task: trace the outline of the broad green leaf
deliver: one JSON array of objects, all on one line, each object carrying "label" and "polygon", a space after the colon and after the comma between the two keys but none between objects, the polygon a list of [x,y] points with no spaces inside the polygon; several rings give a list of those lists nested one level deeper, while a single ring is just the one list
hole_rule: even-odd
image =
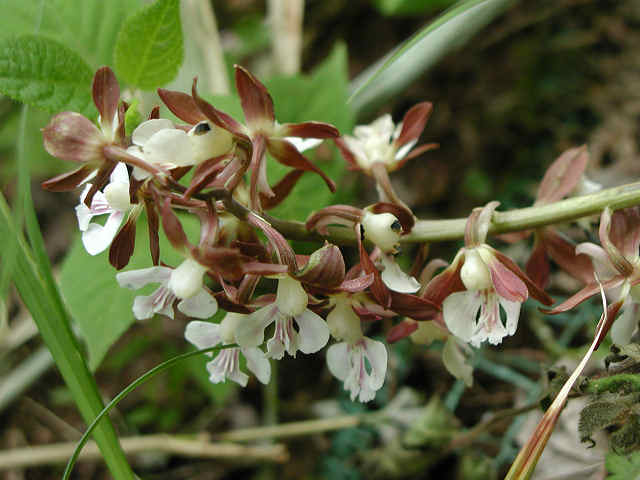
[{"label": "broad green leaf", "polygon": [[114,47],[117,35],[126,16],[140,5],[139,0],[7,0],[0,0],[0,38],[20,35],[33,32],[34,25],[39,24],[39,33],[59,41],[75,51],[94,69],[104,65],[112,64]]},{"label": "broad green leaf", "polygon": [[456,0],[373,0],[373,3],[378,10],[384,15],[390,16],[401,15],[415,15],[428,13],[438,9],[452,5]]},{"label": "broad green leaf", "polygon": [[[67,305],[79,327],[88,349],[90,369],[94,370],[98,367],[109,349],[129,327],[135,320],[132,311],[133,300],[138,295],[151,293],[159,285],[151,285],[138,291],[133,291],[119,286],[115,277],[117,272],[108,262],[108,250],[96,256],[90,256],[85,250],[78,236],[63,264],[60,279],[61,289]],[[136,249],[131,261],[124,271],[152,267],[148,244],[147,224],[141,219],[137,222]],[[161,232],[160,239],[161,260],[171,266],[176,266],[182,261],[182,257],[174,251],[165,236]],[[191,240],[199,231],[199,225],[195,216],[185,216],[180,219]]]},{"label": "broad green leaf", "polygon": [[91,85],[93,74],[88,65],[74,52],[59,42],[37,35],[26,35],[16,38],[8,38],[0,42],[0,93],[32,106],[52,112],[67,110],[79,112],[92,117],[95,111],[91,97]]},{"label": "broad green leaf", "polygon": [[606,456],[606,460],[605,465],[609,474],[606,480],[619,480],[636,479],[640,477],[640,452],[635,452],[627,457],[610,452]]},{"label": "broad green leaf", "polygon": [[453,7],[423,28],[384,58],[358,76],[352,83],[352,94],[349,100],[354,110],[359,114],[370,111],[404,89],[445,55],[462,46],[476,33],[484,27],[511,5],[516,0],[466,0]]},{"label": "broad green leaf", "polygon": [[179,0],[158,0],[153,4],[145,7],[126,20],[118,36],[115,49],[115,64],[117,73],[128,83],[136,87],[146,90],[150,90],[170,82],[177,74],[183,59],[183,43]]}]

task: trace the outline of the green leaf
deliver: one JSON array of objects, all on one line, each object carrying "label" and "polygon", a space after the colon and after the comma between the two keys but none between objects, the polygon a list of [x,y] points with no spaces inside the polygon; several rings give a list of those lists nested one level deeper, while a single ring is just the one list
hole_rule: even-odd
[{"label": "green leaf", "polygon": [[[77,322],[88,349],[90,369],[94,370],[98,367],[109,349],[129,327],[135,320],[132,311],[133,300],[138,295],[151,293],[158,285],[151,285],[138,291],[133,291],[119,286],[115,278],[116,271],[108,262],[108,250],[96,256],[90,256],[85,250],[78,236],[63,264],[60,279],[61,289],[69,309]],[[149,252],[147,228],[146,224],[141,218],[137,224],[135,253],[125,271],[144,268],[152,266]],[[171,246],[161,230],[160,241],[161,260],[172,266],[177,266],[183,259]],[[199,226],[196,216],[185,216],[180,218],[187,233],[198,234]]]},{"label": "green leaf", "polygon": [[628,457],[612,453],[607,453],[605,464],[607,470],[610,474],[607,478],[607,480],[619,480],[638,479],[640,476],[640,452],[635,452]]},{"label": "green leaf", "polygon": [[384,15],[388,16],[424,14],[453,4],[456,0],[373,0],[373,3],[378,10]]},{"label": "green leaf", "polygon": [[136,127],[141,123],[144,119],[138,108],[140,102],[135,98],[125,113],[125,133],[127,136],[131,136]]},{"label": "green leaf", "polygon": [[89,116],[95,116],[95,110],[91,97],[91,86],[93,74],[88,65],[74,52],[59,42],[37,35],[26,35],[16,38],[8,38],[0,42],[0,93],[32,106],[52,112],[67,110],[79,112]]},{"label": "green leaf", "polygon": [[125,81],[134,86],[146,90],[150,90],[170,82],[176,75],[183,59],[183,42],[180,18],[180,9],[179,0],[159,0],[153,4],[143,8],[139,12],[128,18],[118,36],[115,51],[115,64],[117,72]]},{"label": "green leaf", "polygon": [[113,51],[117,35],[122,23],[129,12],[139,6],[139,0],[39,0],[3,0],[0,18],[0,38],[20,35],[33,32],[34,25],[39,24],[39,33],[59,41],[77,52],[93,69],[113,63]]},{"label": "green leaf", "polygon": [[352,94],[349,100],[354,110],[360,114],[370,111],[404,89],[444,56],[464,44],[476,33],[483,28],[512,4],[515,0],[465,0],[453,7],[416,33],[387,56],[358,76],[352,83]]}]

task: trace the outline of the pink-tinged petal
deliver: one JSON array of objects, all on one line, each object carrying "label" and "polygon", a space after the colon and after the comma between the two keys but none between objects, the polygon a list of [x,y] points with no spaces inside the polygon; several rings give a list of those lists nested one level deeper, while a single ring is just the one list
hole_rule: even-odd
[{"label": "pink-tinged petal", "polygon": [[609,231],[609,239],[621,252],[623,256],[630,260],[638,258],[638,251],[640,247],[640,207],[630,207],[625,209],[615,211],[611,216],[611,225]]},{"label": "pink-tinged petal", "polygon": [[378,270],[373,263],[363,245],[362,238],[363,234],[361,226],[359,224],[356,226],[356,230],[361,266],[365,274],[374,274],[374,280],[370,288],[372,295],[379,303],[384,308],[389,308],[391,301],[390,291],[383,281]]},{"label": "pink-tinged petal", "polygon": [[402,129],[399,135],[395,140],[395,145],[399,148],[408,143],[412,142],[416,142],[422,133],[433,109],[432,103],[428,102],[422,102],[413,106],[405,115],[402,122]]},{"label": "pink-tinged petal", "polygon": [[[625,241],[624,236],[631,234],[631,227],[627,221],[624,214],[619,211],[613,213],[608,206],[602,211],[599,230],[599,235],[601,243],[607,254],[611,262],[622,275],[629,276],[633,271],[633,266],[627,258],[626,259],[620,249],[624,246]],[[637,258],[638,252],[636,251],[631,258]]]},{"label": "pink-tinged petal", "polygon": [[116,117],[120,95],[120,89],[115,75],[109,67],[105,66],[97,70],[94,76],[92,90],[93,100],[100,114],[101,123],[111,130],[112,123]]},{"label": "pink-tinged petal", "polygon": [[454,336],[449,336],[444,346],[442,354],[442,360],[445,367],[450,374],[456,378],[464,381],[465,385],[470,388],[473,384],[473,366],[469,363],[467,358],[464,354],[462,348]]},{"label": "pink-tinged petal", "polygon": [[246,143],[250,143],[251,141],[247,135],[245,127],[227,114],[215,108],[199,96],[197,92],[197,78],[194,78],[192,86],[192,97],[198,108],[206,118],[216,125],[232,133],[239,139]]},{"label": "pink-tinged petal", "polygon": [[189,198],[201,191],[209,186],[219,172],[227,166],[223,161],[230,158],[230,154],[225,154],[220,156],[212,158],[201,163],[195,169],[189,186],[184,193],[184,198]]},{"label": "pink-tinged petal", "polygon": [[247,362],[247,367],[256,377],[262,384],[269,384],[271,373],[271,367],[269,361],[261,350],[257,348],[242,348],[241,351],[245,357]]},{"label": "pink-tinged petal", "polygon": [[298,268],[295,253],[286,239],[274,228],[265,220],[256,214],[251,213],[247,217],[247,222],[251,225],[260,229],[265,235],[275,251],[280,263],[287,265],[292,272],[296,272]]},{"label": "pink-tinged petal", "polygon": [[85,117],[78,113],[72,112],[63,112],[54,116],[46,127],[42,129],[44,145],[45,150],[51,155],[61,159],[81,163],[99,162],[102,158],[102,147],[105,142],[103,135],[95,125]]},{"label": "pink-tinged petal", "polygon": [[550,266],[545,248],[544,240],[541,240],[538,233],[536,233],[533,248],[530,256],[525,267],[526,273],[539,288],[544,289],[548,285],[550,274]]},{"label": "pink-tinged petal", "polygon": [[528,297],[528,292],[527,287],[523,281],[514,273],[498,261],[491,261],[488,265],[493,285],[498,295],[508,300],[523,303]]},{"label": "pink-tinged petal", "polygon": [[390,309],[400,315],[408,317],[418,321],[431,320],[438,314],[439,308],[429,300],[417,296],[404,293],[400,293],[392,291],[391,294],[391,304]]},{"label": "pink-tinged petal", "polygon": [[267,138],[267,149],[272,156],[282,164],[301,170],[314,172],[321,176],[331,191],[335,193],[336,187],[334,182],[319,168],[308,160],[297,150],[295,146],[283,139],[271,138]]},{"label": "pink-tinged petal", "polygon": [[174,130],[173,123],[167,119],[152,119],[143,122],[134,129],[131,138],[133,144],[143,147],[154,135],[163,130]]},{"label": "pink-tinged petal", "polygon": [[[545,228],[542,234],[545,248],[551,259],[565,271],[575,278],[586,284],[593,280],[593,276],[594,268],[590,260],[586,257],[579,254],[574,243],[552,228]],[[602,279],[608,278],[606,277],[599,277]]]},{"label": "pink-tinged petal", "polygon": [[638,327],[638,321],[640,317],[640,304],[633,302],[627,302],[627,303],[622,314],[613,324],[611,328],[611,338],[614,344],[621,346],[631,343],[631,338]]},{"label": "pink-tinged petal", "polygon": [[151,318],[157,313],[164,315],[172,319],[174,318],[173,305],[176,298],[168,289],[163,286],[161,286],[150,295],[148,296],[138,296],[134,299],[133,308],[134,317],[139,320],[143,320]]},{"label": "pink-tinged petal", "polygon": [[444,301],[442,306],[443,316],[446,325],[453,335],[468,343],[471,342],[476,332],[476,318],[482,305],[483,299],[481,293],[470,291],[451,293]]},{"label": "pink-tinged petal", "polygon": [[287,197],[305,172],[301,170],[293,170],[287,174],[273,187],[270,188],[274,195],[271,197],[262,193],[260,195],[260,202],[263,210],[268,210],[274,208],[287,198]]},{"label": "pink-tinged petal", "polygon": [[[551,309],[540,309],[543,313],[552,315],[564,312],[570,310],[579,304],[599,293],[600,293],[600,286],[597,282],[588,284],[575,294],[560,304]],[[602,287],[606,290],[620,286],[625,281],[625,277],[622,276],[618,276],[602,282]]]},{"label": "pink-tinged petal", "polygon": [[465,227],[465,232],[464,236],[465,242],[465,247],[469,248],[478,246],[485,243],[494,212],[500,204],[498,201],[491,201],[483,207],[474,208],[468,218]]},{"label": "pink-tinged petal", "polygon": [[210,375],[209,381],[215,384],[223,382],[228,379],[238,384],[243,387],[247,385],[249,377],[240,370],[240,364],[239,359],[240,349],[236,348],[221,350],[214,359],[206,364],[206,368]]},{"label": "pink-tinged petal", "polygon": [[[187,324],[184,335],[186,340],[193,344],[198,349],[202,349],[214,347],[222,342],[220,334],[220,325],[209,322],[196,321],[192,321]],[[206,354],[212,356],[212,351]]]},{"label": "pink-tinged petal", "polygon": [[324,347],[328,342],[330,334],[327,324],[320,316],[308,309],[306,309],[303,313],[294,317],[294,319],[299,328],[298,349],[306,354],[315,353]]},{"label": "pink-tinged petal", "polygon": [[310,121],[308,122],[304,122],[292,124],[290,123],[286,123],[279,126],[278,131],[281,136],[306,138],[321,139],[334,138],[339,136],[339,131],[334,125],[322,122]]},{"label": "pink-tinged petal", "polygon": [[345,265],[343,257],[338,247],[327,243],[321,248],[313,252],[305,266],[294,276],[302,282],[323,288],[331,288],[338,287],[343,281],[345,277]]},{"label": "pink-tinged petal", "polygon": [[163,228],[170,242],[175,249],[181,252],[183,252],[191,246],[180,222],[171,207],[170,199],[167,198],[162,209],[162,222]]},{"label": "pink-tinged petal", "polygon": [[266,124],[271,125],[275,122],[275,118],[272,99],[264,85],[245,69],[239,65],[235,65],[235,77],[236,87],[241,100],[241,105],[248,125],[258,128]]},{"label": "pink-tinged petal", "polygon": [[574,189],[578,183],[585,169],[589,159],[589,155],[585,145],[580,147],[570,149],[562,153],[548,168],[540,184],[538,191],[536,204],[545,204],[560,200]]},{"label": "pink-tinged petal", "polygon": [[124,288],[128,288],[132,290],[137,290],[148,284],[155,283],[167,283],[171,275],[172,269],[167,267],[158,266],[148,268],[116,273],[116,279],[119,285]]},{"label": "pink-tinged petal", "polygon": [[519,277],[527,287],[529,295],[545,305],[553,305],[553,300],[547,293],[542,290],[508,257],[495,249],[491,248],[491,252],[497,259],[501,263]]},{"label": "pink-tinged petal", "polygon": [[[375,392],[383,386],[386,375],[388,355],[385,345],[381,342],[373,340],[365,336],[363,339],[364,344],[365,354],[371,366],[371,372],[368,380],[369,388]],[[360,401],[368,401],[361,398]]]},{"label": "pink-tinged petal", "polygon": [[392,291],[404,293],[415,293],[421,288],[421,284],[414,278],[402,271],[400,267],[396,262],[394,258],[388,255],[382,254],[381,259],[384,269],[381,274],[382,281]]},{"label": "pink-tinged petal", "polygon": [[344,280],[337,288],[337,290],[350,293],[357,293],[362,291],[369,287],[375,280],[375,276],[372,274],[368,274],[360,277]]},{"label": "pink-tinged petal", "polygon": [[356,158],[356,155],[351,151],[344,137],[333,139],[340,152],[342,156],[347,163],[349,170],[362,170],[360,165]]},{"label": "pink-tinged petal", "polygon": [[187,316],[190,317],[205,319],[212,317],[218,311],[218,305],[216,299],[209,291],[204,288],[202,288],[199,292],[194,295],[179,302],[177,306],[180,311]]},{"label": "pink-tinged petal", "polygon": [[246,274],[251,274],[261,276],[265,276],[282,274],[287,273],[289,269],[287,265],[266,263],[260,262],[248,262],[243,265],[243,272]]},{"label": "pink-tinged petal", "polygon": [[350,372],[351,368],[348,348],[348,344],[344,342],[339,343],[331,346],[327,349],[326,356],[327,365],[329,370],[333,376],[342,381],[346,379]]},{"label": "pink-tinged petal", "polygon": [[130,215],[124,225],[112,240],[109,252],[109,261],[111,265],[118,270],[123,268],[128,265],[130,259],[134,251],[135,246],[136,228],[137,214],[135,213]]},{"label": "pink-tinged petal", "polygon": [[82,234],[82,241],[85,248],[90,255],[96,255],[107,249],[115,237],[124,216],[123,212],[114,211],[108,218],[104,226],[95,223],[89,224],[87,228]]},{"label": "pink-tinged petal", "polygon": [[70,172],[65,173],[52,178],[41,183],[41,187],[47,191],[58,192],[70,191],[76,188],[92,174],[95,170],[95,168],[89,165],[85,165]]},{"label": "pink-tinged petal", "polygon": [[192,247],[190,253],[193,259],[203,266],[207,267],[223,277],[233,281],[240,280],[245,273],[245,264],[250,261],[250,258],[244,255],[238,249],[223,247],[213,247],[206,245],[196,247]]},{"label": "pink-tinged petal", "polygon": [[401,205],[408,209],[408,208],[398,196],[392,186],[389,175],[387,164],[380,161],[376,161],[370,165],[370,172],[373,176],[377,184],[377,188],[381,201]]},{"label": "pink-tinged petal", "polygon": [[305,226],[307,230],[311,231],[315,229],[322,235],[328,235],[328,231],[326,227],[331,224],[337,224],[352,227],[361,220],[364,213],[361,209],[347,205],[334,205],[326,207],[311,214],[307,220]]},{"label": "pink-tinged petal", "polygon": [[251,162],[250,195],[251,206],[256,209],[260,209],[260,198],[259,194],[261,193],[268,197],[274,197],[275,193],[272,191],[267,178],[265,151],[266,147],[265,139],[262,135],[258,135],[253,140],[253,146]]},{"label": "pink-tinged petal", "polygon": [[389,213],[395,216],[402,226],[403,234],[410,233],[415,223],[415,217],[411,211],[403,205],[384,202],[378,202],[370,207],[371,211],[376,214]]},{"label": "pink-tinged petal", "polygon": [[194,125],[207,118],[200,112],[193,97],[182,92],[174,91],[163,89],[158,89],[157,93],[167,107],[175,116],[189,124]]},{"label": "pink-tinged petal", "polygon": [[445,298],[453,293],[465,290],[465,287],[460,277],[460,271],[464,261],[464,249],[462,249],[456,255],[450,266],[434,277],[425,287],[422,297],[430,301],[436,305],[441,305]]},{"label": "pink-tinged petal", "polygon": [[279,314],[278,306],[272,305],[268,305],[243,318],[242,322],[238,324],[235,334],[236,342],[242,347],[256,347],[264,342],[264,331],[266,327],[275,321]]},{"label": "pink-tinged petal", "polygon": [[419,325],[418,322],[405,320],[393,326],[387,333],[386,340],[388,344],[394,343],[398,341],[407,337],[417,330]]}]

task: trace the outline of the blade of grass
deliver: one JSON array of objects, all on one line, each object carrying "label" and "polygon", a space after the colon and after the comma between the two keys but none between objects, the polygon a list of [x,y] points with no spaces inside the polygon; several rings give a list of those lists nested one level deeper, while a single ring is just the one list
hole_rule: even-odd
[{"label": "blade of grass", "polygon": [[[71,331],[69,319],[58,295],[53,295],[41,269],[36,261],[21,232],[17,229],[4,196],[0,194],[0,245],[15,253],[12,280],[25,305],[29,310],[63,377],[85,421],[89,423],[98,415],[103,406],[96,384],[85,363],[74,336]],[[118,441],[115,431],[109,420],[105,419],[97,425],[94,437],[114,478],[127,480],[135,478]]]},{"label": "blade of grass", "polygon": [[218,351],[223,349],[237,347],[234,343],[230,345],[219,346],[198,350],[175,356],[159,364],[142,375],[128,385],[106,405],[89,426],[78,442],[75,449],[66,466],[62,480],[68,480],[72,470],[84,446],[88,441],[93,431],[101,420],[108,414],[111,409],[118,405],[118,403],[139,386],[146,382],[159,373],[169,368],[180,361],[205,353]]},{"label": "blade of grass", "polygon": [[359,75],[352,83],[352,94],[349,100],[354,111],[361,115],[371,110],[405,88],[441,58],[463,44],[517,0],[466,0],[455,5],[419,31],[384,58]]}]

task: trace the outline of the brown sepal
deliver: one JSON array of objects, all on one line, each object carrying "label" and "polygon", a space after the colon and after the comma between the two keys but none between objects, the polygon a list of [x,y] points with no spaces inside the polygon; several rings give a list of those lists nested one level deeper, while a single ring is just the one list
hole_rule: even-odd
[{"label": "brown sepal", "polygon": [[405,320],[393,326],[388,332],[386,338],[387,343],[391,344],[409,336],[418,329],[419,323]]},{"label": "brown sepal", "polygon": [[334,142],[347,164],[348,169],[354,171],[362,171],[362,169],[358,163],[354,155],[348,147],[346,143],[342,137],[334,138]]},{"label": "brown sepal", "polygon": [[114,169],[117,164],[111,161],[105,161],[100,167],[97,172],[96,176],[92,179],[90,188],[84,200],[85,205],[90,208],[94,195],[108,183],[110,176]]},{"label": "brown sepal", "polygon": [[149,244],[150,252],[153,264],[154,265],[158,265],[160,252],[159,243],[159,220],[155,205],[150,199],[145,198],[145,206],[148,222]]},{"label": "brown sepal", "polygon": [[[586,285],[579,291],[554,308],[548,309],[540,309],[543,313],[551,315],[561,313],[570,310],[581,303],[595,295],[600,293],[600,284],[593,282]],[[602,282],[602,287],[606,290],[619,286],[626,278],[620,275],[612,278],[606,281]]]},{"label": "brown sepal", "polygon": [[404,116],[402,123],[402,128],[398,137],[395,141],[396,145],[400,147],[409,142],[417,141],[424,129],[433,109],[432,103],[428,102],[422,102],[413,106]]},{"label": "brown sepal", "polygon": [[114,268],[120,270],[128,264],[135,248],[136,226],[137,215],[130,215],[124,225],[119,231],[112,242],[109,251],[109,261]]},{"label": "brown sepal", "polygon": [[552,305],[555,301],[537,285],[508,257],[495,249],[491,248],[492,253],[496,256],[497,260],[519,277],[525,284],[528,290],[529,295],[545,305]]},{"label": "brown sepal", "polygon": [[197,92],[197,77],[193,80],[192,91],[192,96],[196,105],[202,114],[213,123],[218,126],[229,131],[239,139],[246,143],[252,142],[246,134],[244,126],[227,114],[215,108],[199,96]]},{"label": "brown sepal", "polygon": [[105,141],[101,132],[93,123],[79,113],[71,112],[63,112],[54,116],[42,131],[45,150],[51,155],[60,159],[81,163],[96,163],[102,161],[102,147]]},{"label": "brown sepal", "polygon": [[163,229],[173,247],[180,252],[184,252],[187,248],[191,247],[183,228],[180,222],[171,207],[171,202],[168,197],[164,202],[161,213]]},{"label": "brown sepal", "polygon": [[465,290],[466,289],[460,277],[460,271],[464,261],[464,255],[463,250],[456,255],[450,266],[440,273],[432,278],[426,286],[421,296],[430,301],[435,305],[441,306],[444,299],[452,293]]},{"label": "brown sepal", "polygon": [[570,193],[577,185],[585,169],[589,159],[589,155],[585,145],[577,148],[572,148],[562,153],[548,168],[538,188],[536,204],[542,204],[552,203],[559,200]]},{"label": "brown sepal", "polygon": [[418,321],[427,320],[432,320],[437,314],[440,308],[428,299],[409,294],[392,291],[390,291],[391,297],[391,302],[390,309],[402,316],[408,317]]},{"label": "brown sepal", "polygon": [[115,119],[120,98],[120,89],[115,75],[109,67],[105,66],[98,69],[93,77],[92,92],[93,100],[100,114],[101,123],[109,129]]},{"label": "brown sepal", "polygon": [[368,253],[364,247],[362,239],[363,235],[362,226],[358,223],[355,228],[360,258],[360,263],[365,274],[374,274],[374,279],[370,287],[371,293],[381,306],[386,309],[390,307],[391,303],[391,295],[389,290],[382,280],[380,272],[375,266]]},{"label": "brown sepal", "polygon": [[338,247],[329,243],[325,243],[323,247],[313,252],[310,256],[307,263],[300,271],[295,273],[295,277],[299,280],[307,284],[327,289],[331,289],[339,286],[345,280],[345,265],[343,257]]},{"label": "brown sepal", "polygon": [[304,170],[293,170],[286,174],[275,186],[271,187],[274,196],[270,197],[260,192],[260,202],[263,210],[268,210],[274,208],[287,198],[290,193],[304,173]]},{"label": "brown sepal", "polygon": [[57,176],[56,176],[41,183],[43,189],[54,192],[60,192],[69,191],[75,189],[95,170],[91,165],[84,165],[74,170]]},{"label": "brown sepal", "polygon": [[593,264],[590,258],[586,255],[575,254],[575,244],[553,228],[547,227],[537,233],[543,237],[544,247],[548,256],[559,266],[565,271],[575,278],[586,284],[593,280]]},{"label": "brown sepal", "polygon": [[287,123],[280,125],[280,132],[283,136],[287,136],[305,138],[314,138],[319,139],[334,138],[339,136],[339,132],[336,127],[328,123],[312,121],[296,123],[295,124]]},{"label": "brown sepal", "polygon": [[182,92],[168,90],[160,88],[157,92],[162,101],[175,116],[189,124],[194,125],[208,118],[199,110],[193,97]]},{"label": "brown sepal", "polygon": [[241,101],[241,105],[248,125],[253,126],[268,123],[273,124],[275,120],[273,101],[265,86],[250,73],[241,66],[235,64],[235,78],[236,88]]}]

